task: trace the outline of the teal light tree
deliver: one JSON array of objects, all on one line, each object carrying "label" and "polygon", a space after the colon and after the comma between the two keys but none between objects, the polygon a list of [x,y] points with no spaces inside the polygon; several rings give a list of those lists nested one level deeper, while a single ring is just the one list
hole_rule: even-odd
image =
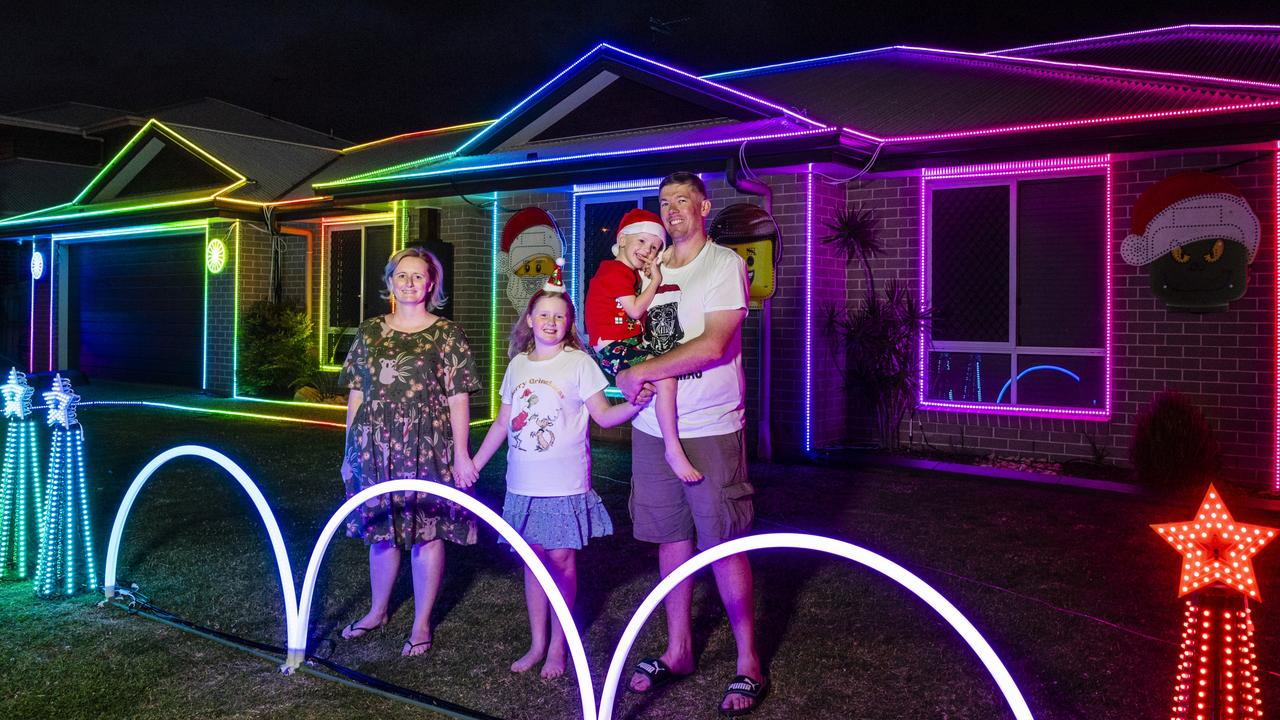
[{"label": "teal light tree", "polygon": [[26,579],[29,571],[28,548],[43,530],[44,505],[40,475],[40,459],[36,442],[36,422],[30,418],[30,402],[33,392],[22,373],[11,367],[6,381],[0,388],[0,395],[3,399],[3,413],[7,423],[2,474],[0,474],[0,578]]},{"label": "teal light tree", "polygon": [[48,425],[53,427],[47,476],[48,482],[44,516],[45,522],[42,534],[35,581],[35,592],[40,598],[72,594],[98,586],[93,552],[83,453],[83,429],[76,418],[75,409],[80,398],[73,391],[69,382],[57,374],[50,390],[43,395],[48,407]]}]

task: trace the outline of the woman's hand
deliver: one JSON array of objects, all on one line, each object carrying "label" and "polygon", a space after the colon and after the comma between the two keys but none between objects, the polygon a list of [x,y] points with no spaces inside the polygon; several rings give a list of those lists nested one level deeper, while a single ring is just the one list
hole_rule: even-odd
[{"label": "woman's hand", "polygon": [[453,476],[456,486],[462,489],[466,489],[471,487],[477,482],[479,473],[471,458],[463,452],[455,458],[453,465]]}]

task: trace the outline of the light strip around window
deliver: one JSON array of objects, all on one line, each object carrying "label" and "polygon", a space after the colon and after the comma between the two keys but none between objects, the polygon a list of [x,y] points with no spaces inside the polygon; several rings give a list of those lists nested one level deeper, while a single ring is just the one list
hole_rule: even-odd
[{"label": "light strip around window", "polygon": [[1105,239],[1101,270],[1105,279],[1104,320],[1104,406],[1101,410],[1023,405],[1009,406],[970,402],[956,402],[927,399],[928,359],[926,329],[923,325],[918,332],[918,408],[925,410],[1091,420],[1105,420],[1111,416],[1113,378],[1111,249],[1113,188],[1110,155],[987,164],[948,168],[935,168],[922,171],[920,180],[919,291],[920,307],[926,307],[928,298],[929,264],[927,251],[929,243],[929,185],[932,181],[959,178],[1001,177],[1087,170],[1104,170]]}]

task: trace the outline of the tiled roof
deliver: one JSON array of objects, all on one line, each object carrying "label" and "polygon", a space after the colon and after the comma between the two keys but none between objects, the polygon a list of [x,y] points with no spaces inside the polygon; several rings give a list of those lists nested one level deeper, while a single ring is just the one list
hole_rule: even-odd
[{"label": "tiled roof", "polygon": [[75,102],[65,102],[41,107],[9,112],[5,114],[29,120],[77,128],[81,128],[129,116],[129,111]]},{"label": "tiled roof", "polygon": [[1136,68],[1280,84],[1280,26],[1231,26],[1186,25],[1139,32],[1075,40],[997,51],[998,55],[1037,58],[1065,62]]},{"label": "tiled roof", "polygon": [[172,129],[219,160],[246,176],[251,182],[229,193],[229,197],[260,202],[274,201],[322,167],[338,158],[341,154],[336,150],[242,135],[234,133],[165,123]]},{"label": "tiled roof", "polygon": [[97,172],[97,168],[62,163],[23,159],[0,162],[0,218],[21,214],[67,201],[81,190]]},{"label": "tiled roof", "polygon": [[334,149],[340,149],[352,143],[328,134],[213,98],[195,100],[155,109],[141,114],[145,117],[153,117],[167,123],[207,128],[245,135]]},{"label": "tiled roof", "polygon": [[897,47],[809,63],[791,63],[752,73],[710,75],[718,82],[798,108],[820,121],[841,124],[882,138],[956,132],[992,127],[1203,108],[1280,99],[1280,92],[1222,84],[1181,82],[1123,72],[1088,72],[1046,64],[965,53]]}]

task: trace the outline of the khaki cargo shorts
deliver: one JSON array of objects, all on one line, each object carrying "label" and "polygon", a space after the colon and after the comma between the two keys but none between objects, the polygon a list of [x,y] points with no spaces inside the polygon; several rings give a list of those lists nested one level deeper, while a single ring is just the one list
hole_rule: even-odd
[{"label": "khaki cargo shorts", "polygon": [[682,439],[681,443],[691,463],[704,474],[704,480],[688,486],[672,472],[665,459],[662,439],[632,428],[632,487],[629,503],[635,539],[659,544],[694,539],[699,550],[704,550],[749,532],[754,518],[753,499],[754,489],[747,479],[747,468],[742,431],[718,436]]}]

